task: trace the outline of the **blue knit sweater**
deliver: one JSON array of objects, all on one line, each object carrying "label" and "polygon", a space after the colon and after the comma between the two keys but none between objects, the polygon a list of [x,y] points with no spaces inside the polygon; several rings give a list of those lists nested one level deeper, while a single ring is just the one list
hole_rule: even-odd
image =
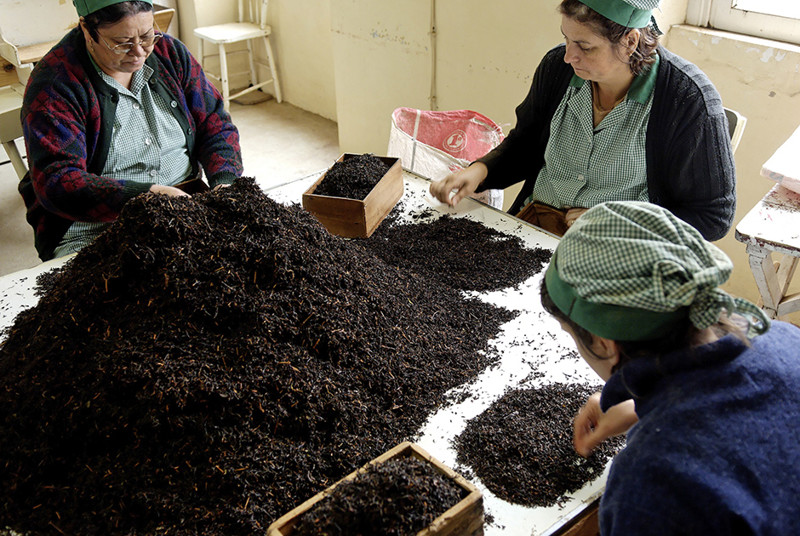
[{"label": "blue knit sweater", "polygon": [[658,359],[633,359],[613,375],[604,388],[601,401],[604,409],[633,397],[640,422],[628,433],[627,446],[614,460],[599,511],[602,536],[621,535],[781,535],[800,534],[800,329],[790,324],[775,321],[768,332],[754,339],[750,348],[732,335],[711,344]]}]

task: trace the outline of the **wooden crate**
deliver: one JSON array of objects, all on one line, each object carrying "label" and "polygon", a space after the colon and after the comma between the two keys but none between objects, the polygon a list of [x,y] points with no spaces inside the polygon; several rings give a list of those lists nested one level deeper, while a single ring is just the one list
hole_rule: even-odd
[{"label": "wooden crate", "polygon": [[[320,177],[302,196],[302,207],[312,214],[333,234],[350,238],[365,238],[369,237],[397,203],[403,194],[404,188],[400,158],[384,157],[376,157],[388,165],[389,169],[364,200],[359,200],[313,194],[314,190],[325,177],[327,172]],[[358,155],[344,152],[336,162],[341,162]]]},{"label": "wooden crate", "polygon": [[484,520],[482,493],[472,484],[436,459],[416,444],[407,441],[398,445],[342,479],[330,487],[306,501],[271,524],[267,531],[267,536],[290,536],[300,517],[318,502],[326,497],[337,486],[343,482],[349,481],[368,469],[370,465],[381,463],[394,458],[413,456],[420,460],[431,464],[441,474],[453,480],[467,494],[464,498],[433,521],[430,526],[417,533],[417,536],[482,536]]}]

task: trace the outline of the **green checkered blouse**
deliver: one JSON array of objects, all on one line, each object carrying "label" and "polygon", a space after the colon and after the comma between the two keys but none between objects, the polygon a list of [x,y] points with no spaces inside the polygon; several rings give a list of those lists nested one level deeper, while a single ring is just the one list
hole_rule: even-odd
[{"label": "green checkered blouse", "polygon": [[635,78],[625,99],[610,112],[596,128],[593,123],[593,116],[591,84],[574,75],[561,102],[554,113],[550,126],[551,133],[544,155],[545,163],[538,175],[533,192],[525,204],[535,200],[557,208],[590,207],[606,201],[621,200],[648,201],[645,149],[646,135],[659,61],[658,57],[650,68]]}]

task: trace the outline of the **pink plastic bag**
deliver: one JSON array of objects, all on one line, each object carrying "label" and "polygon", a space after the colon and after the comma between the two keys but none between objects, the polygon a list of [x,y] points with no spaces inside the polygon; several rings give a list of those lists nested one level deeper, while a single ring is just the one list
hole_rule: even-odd
[{"label": "pink plastic bag", "polygon": [[[392,124],[387,155],[400,158],[404,168],[433,180],[439,180],[452,172],[465,167],[475,160],[483,156],[499,144],[505,138],[502,129],[495,122],[480,113],[469,110],[439,111],[426,111],[403,107],[395,109],[392,115]],[[503,197],[502,190],[489,190],[473,197],[496,208],[502,209]]]}]

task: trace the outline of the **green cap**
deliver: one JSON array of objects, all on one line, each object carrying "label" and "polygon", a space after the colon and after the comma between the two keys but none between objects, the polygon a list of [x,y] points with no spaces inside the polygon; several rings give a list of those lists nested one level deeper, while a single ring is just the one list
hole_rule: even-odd
[{"label": "green cap", "polygon": [[721,313],[737,313],[750,320],[751,333],[761,333],[769,327],[769,318],[754,304],[728,294],[718,287],[727,280],[733,268],[732,261],[718,248],[705,240],[698,231],[662,207],[648,203],[632,201],[614,201],[596,205],[584,213],[562,237],[545,275],[545,284],[550,297],[560,311],[578,325],[598,336],[619,341],[637,341],[657,339],[673,330],[687,319],[699,329],[707,328],[719,320]]},{"label": "green cap", "polygon": [[[128,1],[130,0],[73,0],[73,3],[77,9],[78,15],[82,17],[95,12],[111,5],[112,5]],[[147,3],[152,5],[152,0],[141,0]]]},{"label": "green cap", "polygon": [[589,7],[601,15],[627,28],[643,28],[647,26],[651,19],[653,10],[658,7],[660,0],[579,0],[580,2]]},{"label": "green cap", "polygon": [[616,341],[640,341],[657,339],[673,331],[678,324],[689,316],[688,307],[681,307],[673,311],[661,312],[600,302],[592,302],[580,296],[574,287],[564,281],[558,272],[555,255],[545,274],[545,283],[551,298],[561,312],[577,324],[591,333]]}]

